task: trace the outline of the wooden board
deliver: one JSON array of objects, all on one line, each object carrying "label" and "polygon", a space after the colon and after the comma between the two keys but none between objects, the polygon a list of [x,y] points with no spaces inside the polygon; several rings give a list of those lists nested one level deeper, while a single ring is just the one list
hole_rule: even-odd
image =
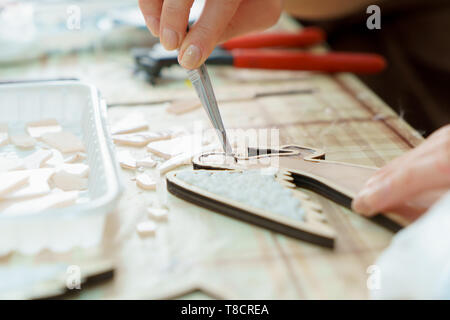
[{"label": "wooden board", "polygon": [[[193,159],[193,168],[208,170],[235,170],[258,169],[267,167],[274,163],[280,170],[285,172],[297,187],[313,191],[351,210],[351,202],[362,189],[369,178],[375,174],[378,168],[334,161],[325,160],[325,152],[309,147],[293,145],[286,145],[278,149],[256,148],[249,147],[245,155],[236,156],[230,161],[224,153],[216,152],[203,153]],[[399,216],[392,213],[387,213],[371,217],[373,221],[395,232],[408,225],[408,221]]]},{"label": "wooden board", "polygon": [[[320,202],[329,221],[337,233],[335,248],[332,254],[319,247],[260,229],[239,221],[218,215],[169,195],[168,200],[171,215],[167,225],[157,235],[155,240],[145,241],[156,251],[145,255],[145,262],[136,267],[133,262],[142,260],[142,252],[136,249],[126,255],[132,257],[123,263],[132,270],[122,270],[122,276],[130,285],[120,280],[120,290],[132,290],[132,284],[136,285],[134,273],[146,274],[145,279],[138,287],[165,288],[174,280],[182,284],[187,280],[177,275],[182,271],[191,280],[201,277],[231,293],[233,298],[365,298],[367,294],[366,280],[369,275],[365,272],[389,242],[393,233],[314,193],[307,193],[316,201]],[[303,86],[307,83],[317,88],[314,93],[263,97],[252,100],[227,102],[220,105],[225,126],[235,128],[279,128],[282,144],[314,145],[325,151],[328,161],[339,161],[363,166],[380,167],[421,141],[420,137],[351,75],[341,75],[330,77],[322,75],[310,75],[307,80],[291,82]],[[118,106],[109,110],[112,121],[132,109],[145,112],[151,128],[156,130],[165,128],[160,124],[170,126],[184,126],[190,130],[198,119],[206,127],[210,124],[202,109],[178,116],[166,113],[164,103],[150,106]],[[126,223],[133,210],[128,207],[131,200],[154,201],[158,196],[146,193],[142,198],[130,190],[121,208],[121,223]],[[177,261],[175,270],[168,264],[152,262],[157,256],[166,254]],[[164,239],[171,239],[170,243],[164,244]],[[220,77],[215,81],[220,84]]]},{"label": "wooden board", "polygon": [[[13,254],[0,260],[1,266],[63,262],[73,264],[89,261],[94,262],[105,256],[113,259],[115,267],[114,279],[97,286],[88,286],[79,293],[78,298],[116,298],[132,296],[136,298],[154,297],[163,292],[175,291],[201,279],[214,287],[228,293],[226,298],[269,299],[346,299],[362,299],[367,297],[367,269],[391,240],[393,233],[316,194],[307,192],[313,200],[320,203],[329,222],[338,231],[334,251],[296,240],[210,212],[169,195],[168,202],[170,213],[167,223],[160,225],[154,238],[141,239],[136,233],[136,224],[147,216],[146,209],[150,203],[158,200],[157,192],[141,191],[132,180],[134,172],[124,170],[122,174],[126,191],[116,211],[109,217],[101,250],[96,254],[79,249],[71,253],[55,255],[43,254],[38,257],[23,257]],[[209,67],[218,98],[226,101],[219,103],[226,128],[279,128],[281,144],[294,144],[314,146],[325,151],[328,160],[379,167],[420,143],[423,139],[358,80],[350,74],[328,75],[299,72],[282,72],[238,70],[226,67]],[[132,75],[132,58],[126,50],[53,57],[33,63],[2,68],[0,80],[46,77],[76,77],[98,86],[110,106],[109,119],[112,125],[131,112],[142,111],[151,131],[179,126],[190,128],[198,119],[208,128],[209,120],[201,108],[181,115],[166,113],[167,103],[175,99],[195,97],[195,92],[187,82],[184,70],[175,67],[165,71],[165,80],[153,87]],[[292,30],[296,28],[292,21],[284,20],[280,27]],[[278,92],[287,93],[244,98],[255,93]],[[229,95],[241,99],[230,100]],[[118,151],[131,148],[118,147]],[[138,154],[141,149],[132,149]],[[143,150],[138,159],[147,151]]]},{"label": "wooden board", "polygon": [[[249,223],[304,241],[333,249],[335,238],[335,232],[332,227],[326,222],[326,218],[320,220],[318,219],[309,219],[322,213],[317,210],[317,205],[307,197],[302,198],[301,203],[301,207],[304,211],[304,216],[300,219],[294,219],[279,215],[267,210],[259,209],[230,199],[223,195],[213,193],[208,190],[203,189],[185,182],[178,177],[176,171],[167,175],[167,190],[172,194],[191,203],[240,220]],[[277,179],[282,184],[287,185],[288,183],[280,175]],[[215,170],[207,170],[213,174]],[[239,170],[233,170],[229,172],[239,172]],[[295,197],[294,190],[291,197]]]}]

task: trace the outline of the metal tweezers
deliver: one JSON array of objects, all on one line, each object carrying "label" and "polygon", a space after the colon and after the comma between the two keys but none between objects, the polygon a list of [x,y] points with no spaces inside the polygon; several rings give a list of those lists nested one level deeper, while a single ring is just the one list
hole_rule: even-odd
[{"label": "metal tweezers", "polygon": [[221,142],[226,155],[233,155],[231,147],[227,138],[226,131],[222,121],[216,98],[214,93],[207,69],[205,64],[202,64],[198,69],[188,70],[188,76],[191,82],[195,88],[203,106],[207,113],[209,118],[212,123]]}]

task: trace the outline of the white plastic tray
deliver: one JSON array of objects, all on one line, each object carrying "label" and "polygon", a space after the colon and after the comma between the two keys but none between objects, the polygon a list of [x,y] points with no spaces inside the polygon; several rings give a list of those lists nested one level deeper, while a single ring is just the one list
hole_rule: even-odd
[{"label": "white plastic tray", "polygon": [[[45,248],[58,252],[65,251],[77,246],[88,247],[99,243],[102,236],[106,214],[114,209],[118,201],[122,188],[119,178],[117,162],[115,158],[114,147],[108,129],[106,117],[106,106],[95,87],[76,81],[56,81],[52,82],[21,83],[0,85],[0,122],[8,123],[10,133],[24,132],[25,123],[42,119],[54,118],[67,130],[79,136],[85,144],[87,156],[87,163],[90,168],[88,190],[83,196],[82,202],[66,208],[54,209],[43,212],[33,213],[31,207],[29,214],[14,216],[2,216],[0,211],[0,256],[14,250],[29,254],[35,253]],[[11,152],[12,146],[0,147],[0,153]]]}]

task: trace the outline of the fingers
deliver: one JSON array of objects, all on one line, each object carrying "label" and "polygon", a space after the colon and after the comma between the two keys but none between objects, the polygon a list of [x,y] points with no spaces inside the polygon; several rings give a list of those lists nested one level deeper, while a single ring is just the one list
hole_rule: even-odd
[{"label": "fingers", "polygon": [[[226,14],[221,16],[221,24],[216,26],[207,36],[208,28],[206,18],[200,25],[200,19],[198,24],[204,32],[197,35],[191,37],[192,30],[182,45],[179,57],[180,64],[186,68],[194,68],[199,66],[209,55],[216,44],[227,40],[233,37],[254,31],[262,30],[271,26],[277,22],[282,10],[281,0],[246,0],[242,1],[237,1],[238,4],[233,16],[231,10]],[[196,56],[192,60],[198,58],[197,53],[200,57],[199,62],[189,64],[187,57]],[[183,62],[183,57],[187,48],[191,48],[188,55]],[[208,17],[206,12],[202,15],[203,19]],[[213,16],[210,20],[211,21],[216,20]],[[218,8],[217,12],[222,11]],[[223,1],[226,2],[234,2],[232,1]],[[190,46],[194,43],[194,47]],[[197,28],[194,25],[193,29]]]},{"label": "fingers", "polygon": [[142,12],[148,28],[154,36],[160,36],[162,45],[168,50],[173,50],[179,47],[185,35],[189,17],[190,9],[194,0],[139,0],[139,5]]},{"label": "fingers", "polygon": [[399,167],[402,166],[409,161],[414,159],[418,159],[426,156],[430,154],[435,154],[439,151],[436,150],[437,140],[441,135],[440,133],[443,129],[439,129],[426,140],[417,147],[397,158],[392,161],[382,168],[369,180],[367,184],[370,185],[378,182],[386,176],[390,174],[394,171]]},{"label": "fingers", "polygon": [[194,0],[164,0],[161,13],[160,34],[160,41],[166,50],[174,50],[179,47],[186,33],[189,17],[190,10]]},{"label": "fingers", "polygon": [[412,222],[418,219],[422,214],[426,212],[426,209],[417,208],[413,206],[405,205],[400,207],[394,208],[388,211],[400,215],[409,222]]},{"label": "fingers", "polygon": [[399,205],[407,201],[416,195],[427,190],[431,190],[435,188],[442,188],[446,186],[450,186],[450,176],[443,175],[437,167],[436,159],[432,157],[428,157],[411,164],[403,164],[379,180],[364,188],[354,201],[353,206],[355,211],[368,215],[372,215],[378,212],[382,212]]},{"label": "fingers", "polygon": [[190,10],[194,0],[139,0],[139,4],[149,30],[156,36],[160,36],[161,43],[168,51],[180,48],[179,61],[182,66],[189,69],[195,68],[205,61],[218,42],[223,41],[235,36],[252,31],[262,30],[276,23],[281,12],[281,0],[207,0],[201,15],[186,37],[186,31]]},{"label": "fingers", "polygon": [[205,3],[203,11],[200,17],[190,30],[182,44],[180,49],[179,62],[184,68],[193,69],[203,63],[212,51],[234,15],[241,1],[241,0],[210,0]]},{"label": "fingers", "polygon": [[[218,42],[223,42],[232,38],[246,33],[263,30],[275,24],[279,19],[282,9],[282,5],[281,0],[246,0],[241,2],[238,9]],[[253,19],[252,17],[258,17],[257,19]]]},{"label": "fingers", "polygon": [[412,200],[398,207],[393,208],[389,208],[389,212],[395,213],[400,215],[405,218],[409,221],[415,221],[433,205],[437,201],[444,195],[449,191],[446,189],[439,189],[425,192],[417,196]]},{"label": "fingers", "polygon": [[160,25],[160,19],[162,8],[163,0],[139,0],[139,6],[144,17],[147,27],[155,37],[159,35]]},{"label": "fingers", "polygon": [[444,133],[437,133],[424,142],[420,147],[408,153],[381,170],[372,178],[371,178],[363,189],[353,202],[353,207],[355,211],[368,215],[372,215],[378,212],[382,212],[392,208],[399,207],[412,200],[416,197],[425,192],[450,187],[450,130],[445,128]]},{"label": "fingers", "polygon": [[435,189],[423,192],[407,202],[406,204],[407,206],[417,208],[415,209],[425,211],[429,208],[443,196],[449,191],[447,187],[443,189]]}]

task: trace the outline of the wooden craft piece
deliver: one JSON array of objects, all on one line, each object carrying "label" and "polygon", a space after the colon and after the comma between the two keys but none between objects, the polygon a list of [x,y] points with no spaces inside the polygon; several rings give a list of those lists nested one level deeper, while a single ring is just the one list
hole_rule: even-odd
[{"label": "wooden craft piece", "polygon": [[79,175],[70,173],[65,170],[61,169],[54,173],[51,179],[53,186],[60,189],[64,191],[73,191],[77,190],[79,191],[87,189],[88,179],[84,178]]},{"label": "wooden craft piece", "polygon": [[9,195],[9,194],[26,185],[28,182],[29,177],[27,173],[22,171],[17,171],[19,172],[11,172],[4,174],[0,174],[0,198],[2,198]]},{"label": "wooden craft piece", "polygon": [[27,123],[26,126],[27,131],[30,136],[34,138],[39,138],[42,134],[50,132],[58,132],[62,131],[62,128],[58,122],[54,119],[45,119],[43,120],[35,121]]},{"label": "wooden craft piece", "polygon": [[153,221],[146,221],[138,224],[136,228],[139,235],[139,236],[143,237],[154,236],[156,232],[157,226]]},{"label": "wooden craft piece", "polygon": [[149,217],[157,221],[166,221],[168,218],[168,209],[162,208],[157,208],[149,207],[147,210]]},{"label": "wooden craft piece", "polygon": [[160,141],[152,142],[147,145],[147,151],[151,152],[159,157],[166,159],[166,160],[183,153],[197,153],[201,152],[202,140],[202,135],[188,135],[177,137],[173,139]]},{"label": "wooden craft piece", "polygon": [[10,140],[16,147],[24,149],[28,149],[33,148],[36,144],[36,140],[27,134],[18,134],[16,135],[12,135],[10,138]]},{"label": "wooden craft piece", "polygon": [[[352,200],[363,187],[369,178],[376,172],[379,168],[325,160],[325,153],[317,149],[293,145],[288,145],[275,150],[260,148],[248,148],[248,154],[237,157],[237,162],[223,154],[215,153],[205,153],[193,159],[193,165],[195,169],[227,170],[261,168],[269,166],[275,161],[270,161],[269,157],[276,157],[276,164],[285,177],[290,176],[296,186],[308,189],[328,198],[333,201],[350,209]],[[384,213],[369,219],[393,231],[397,231],[410,223],[402,217],[392,213]]]},{"label": "wooden craft piece", "polygon": [[136,185],[142,189],[147,190],[155,190],[156,188],[156,181],[146,173],[142,173],[136,177]]},{"label": "wooden craft piece", "polygon": [[117,123],[112,127],[111,132],[113,135],[129,133],[141,131],[148,129],[148,124],[143,114],[138,112],[135,112],[130,114]]},{"label": "wooden craft piece", "polygon": [[76,203],[79,193],[76,191],[67,192],[54,190],[51,194],[46,195],[42,197],[34,198],[23,201],[17,202],[13,201],[9,201],[5,203],[0,203],[0,211],[2,215],[14,215],[34,213],[54,208],[60,208],[67,207]]},{"label": "wooden craft piece", "polygon": [[167,105],[166,112],[178,115],[188,112],[192,111],[201,107],[201,103],[199,99],[193,98],[195,99],[184,99],[176,100]]},{"label": "wooden craft piece", "polygon": [[123,150],[118,153],[118,159],[119,163],[122,168],[127,169],[133,170],[137,168],[136,159],[131,155],[130,151],[126,150]]},{"label": "wooden craft piece", "polygon": [[8,144],[9,143],[8,126],[8,125],[4,123],[0,123],[0,147]]},{"label": "wooden craft piece", "polygon": [[[221,194],[213,193],[208,190],[189,183],[179,178],[179,172],[173,172],[166,175],[167,183],[167,188],[169,192],[178,197],[192,203],[246,222],[254,224],[286,235],[294,238],[331,248],[334,246],[335,232],[333,228],[325,222],[317,219],[311,220],[311,214],[320,214],[315,210],[313,205],[307,205],[311,200],[302,199],[300,202],[301,210],[306,214],[301,218],[288,216],[273,212],[237,201]],[[242,173],[242,171],[231,170],[230,173]],[[211,170],[211,174],[222,172]],[[204,170],[193,171],[199,173]],[[292,194],[293,198],[296,195]]]},{"label": "wooden craft piece", "polygon": [[58,132],[49,132],[41,134],[41,140],[48,145],[53,148],[57,149],[63,153],[85,152],[85,148],[81,140],[77,136],[70,132],[64,131]]},{"label": "wooden craft piece", "polygon": [[41,169],[28,170],[9,172],[10,173],[17,173],[22,172],[28,176],[29,175],[28,184],[18,190],[8,194],[3,198],[10,200],[17,200],[31,197],[35,197],[44,195],[49,194],[51,190],[48,181],[55,171],[53,168],[39,168]]},{"label": "wooden craft piece", "polygon": [[3,172],[12,171],[25,169],[25,167],[22,159],[12,159],[0,156],[0,172]]},{"label": "wooden craft piece", "polygon": [[136,161],[136,164],[138,168],[142,168],[140,167],[147,168],[151,168],[155,167],[157,163],[151,156],[148,156],[144,158]]},{"label": "wooden craft piece", "polygon": [[23,161],[26,169],[37,169],[42,167],[44,163],[48,160],[53,156],[53,151],[41,149],[37,151],[26,157],[25,157]]}]

